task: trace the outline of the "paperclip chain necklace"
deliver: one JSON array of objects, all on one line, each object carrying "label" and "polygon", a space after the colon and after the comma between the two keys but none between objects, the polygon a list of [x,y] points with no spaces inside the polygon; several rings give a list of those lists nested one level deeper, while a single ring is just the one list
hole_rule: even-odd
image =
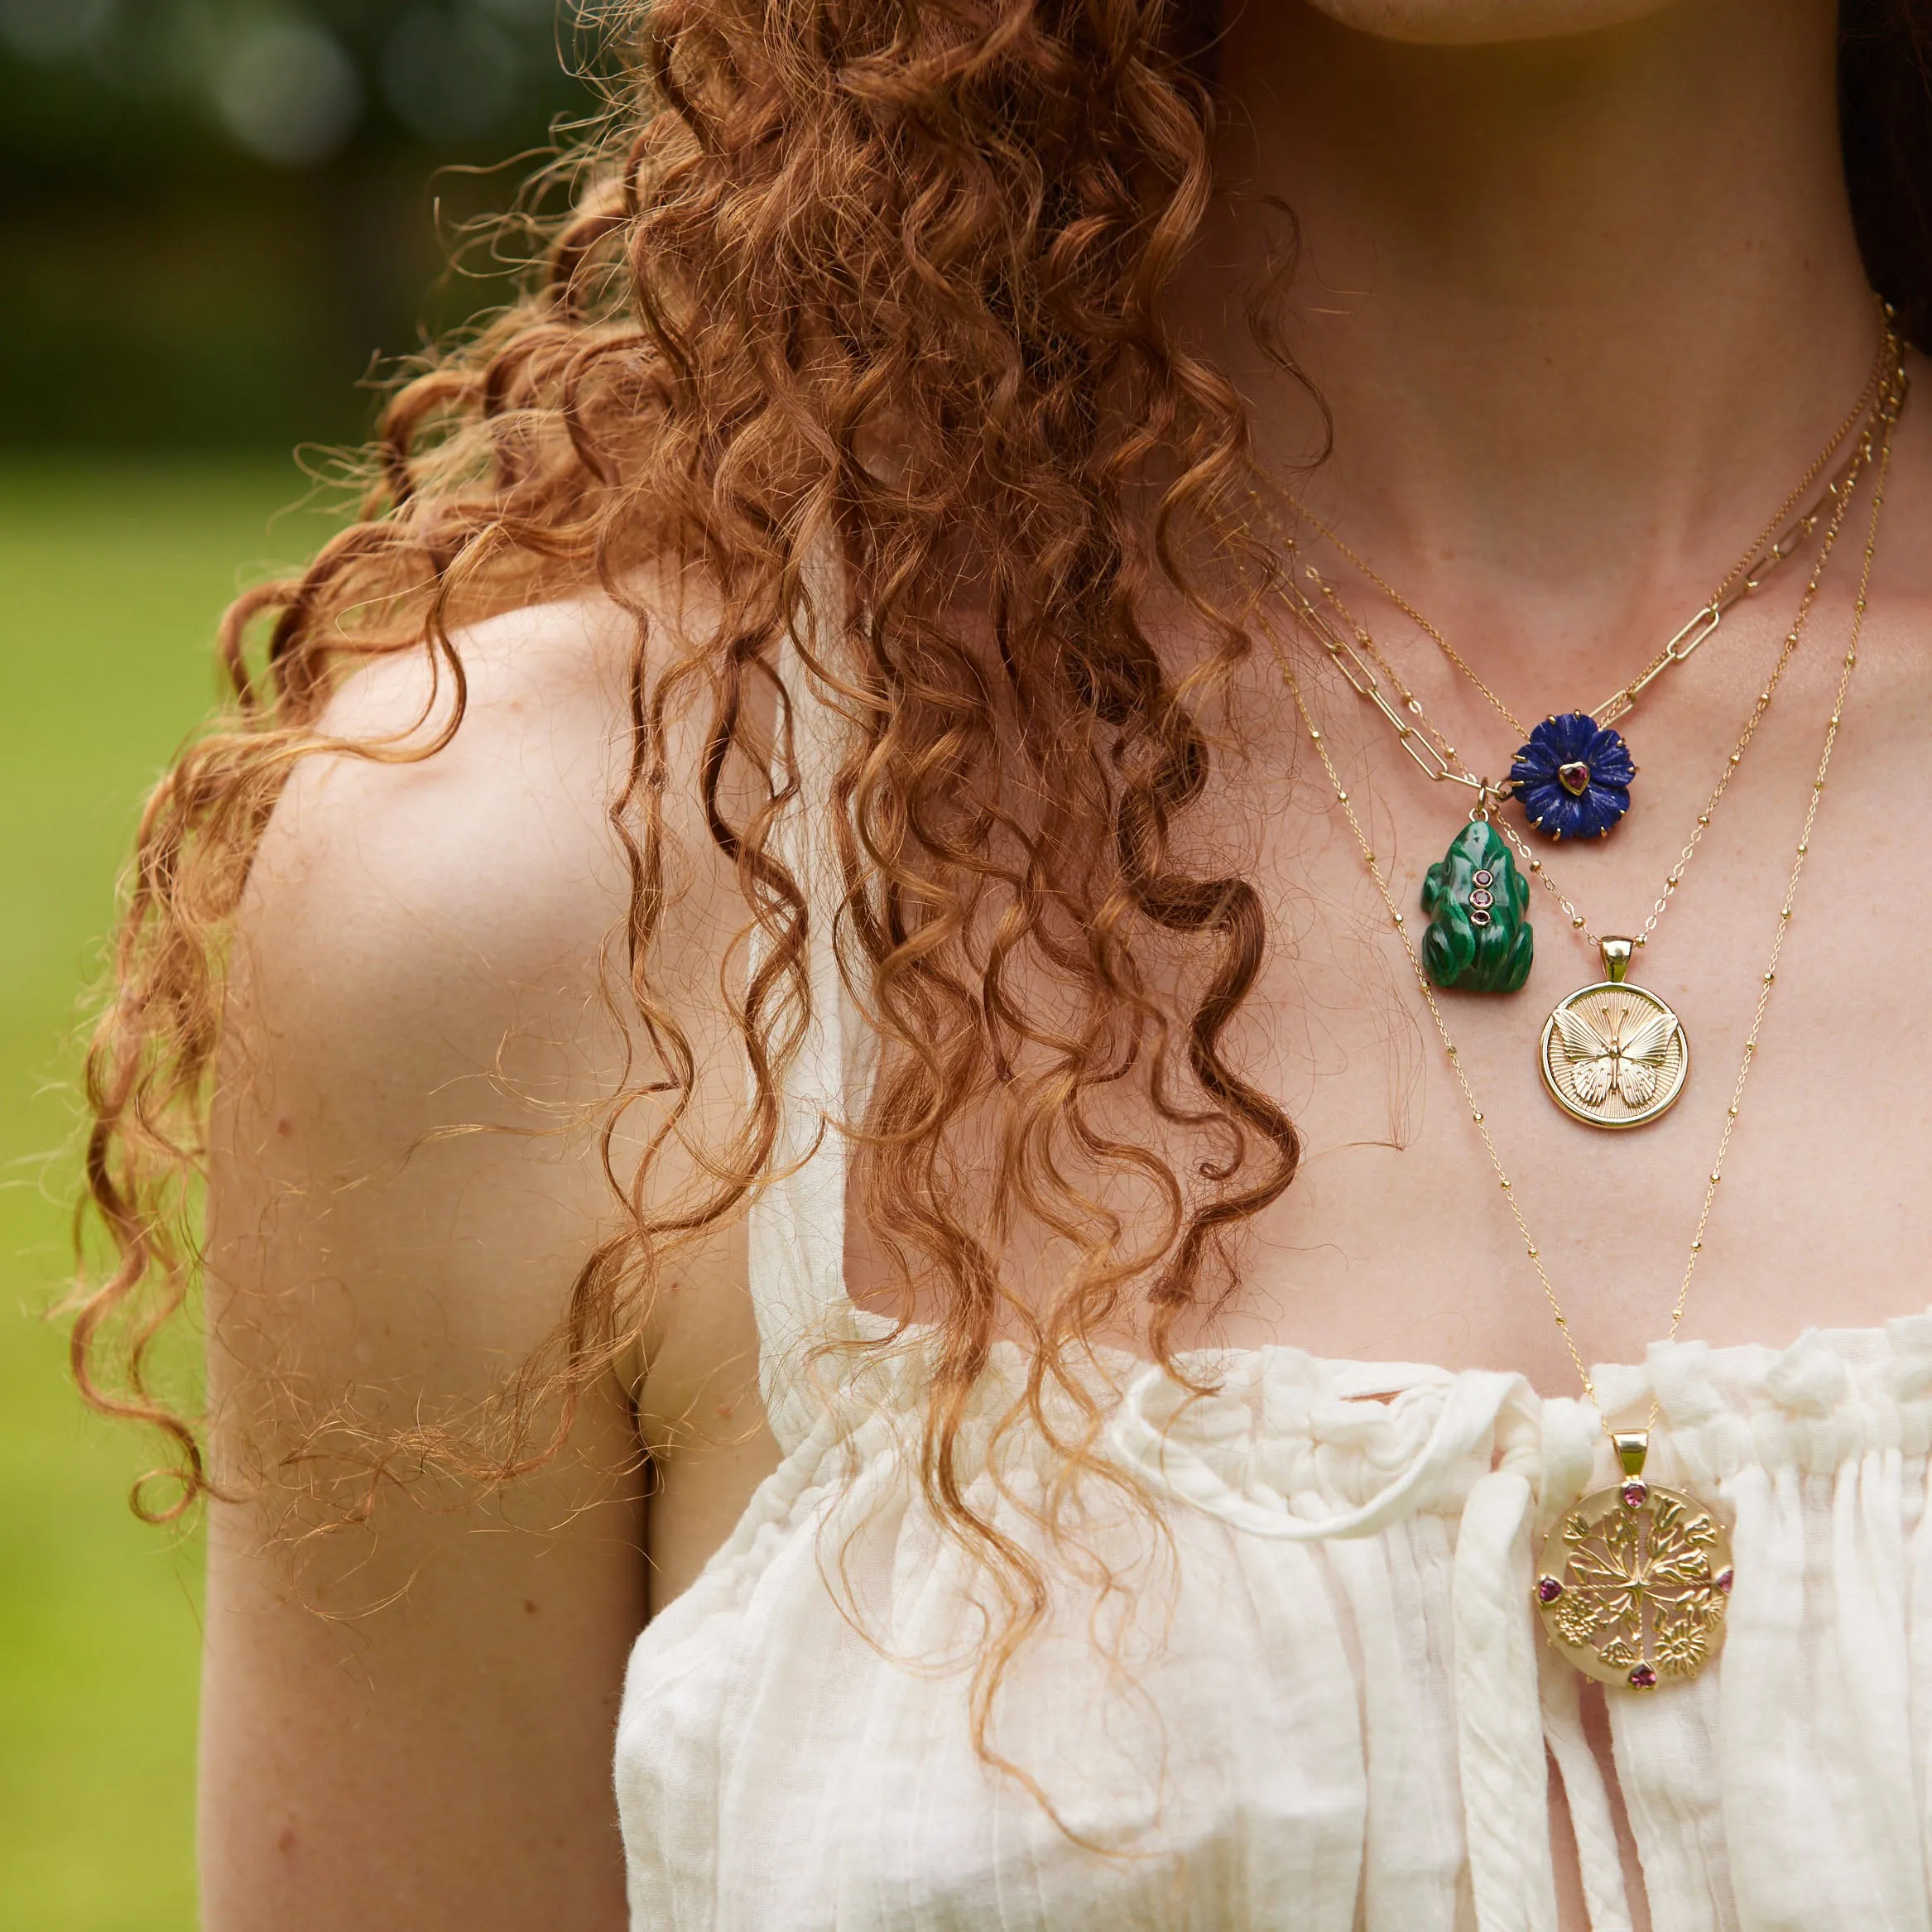
[{"label": "paperclip chain necklace", "polygon": [[[1725,614],[1802,546],[1846,477],[1833,478],[1821,497],[1787,526],[1786,521],[1853,431],[1883,410],[1901,350],[1890,306],[1876,298],[1880,337],[1873,363],[1853,408],[1707,602],[1675,634],[1636,676],[1592,709],[1551,715],[1527,733],[1516,715],[1435,625],[1355,550],[1305,507],[1293,505],[1299,519],[1322,536],[1427,636],[1523,742],[1504,783],[1495,785],[1460,768],[1455,749],[1405,687],[1404,709],[1416,718],[1439,769],[1430,775],[1485,787],[1497,797],[1514,797],[1535,829],[1554,839],[1606,836],[1627,812],[1636,768],[1623,738],[1613,728],[1656,679],[1686,660],[1717,631]],[[1347,616],[1338,595],[1316,569],[1304,567],[1401,689],[1402,683],[1361,627]],[[1402,730],[1406,749],[1419,756]]]},{"label": "paperclip chain necklace", "polygon": [[1533,935],[1523,914],[1526,891],[1497,841],[1499,834],[1558,897],[1575,930],[1588,936],[1603,963],[1602,978],[1571,992],[1548,1015],[1539,1040],[1539,1063],[1546,1090],[1559,1107],[1584,1124],[1613,1131],[1642,1126],[1663,1116],[1681,1095],[1689,1077],[1691,1044],[1680,1016],[1660,997],[1626,978],[1636,950],[1648,943],[1748,747],[1801,639],[1871,448],[1868,433],[1860,445],[1778,659],[1648,920],[1635,936],[1595,935],[1581,914],[1505,825],[1492,822],[1487,791],[1479,791],[1467,826],[1425,882],[1423,904],[1431,920],[1420,957],[1436,984],[1455,987],[1471,978],[1454,948],[1468,920],[1474,971],[1480,989],[1515,990],[1509,981],[1482,988],[1483,951],[1507,934],[1512,914],[1520,930],[1511,959],[1519,985],[1532,956]]},{"label": "paperclip chain necklace", "polygon": [[[1497,788],[1476,779],[1477,801],[1466,825],[1425,880],[1422,905],[1431,918],[1420,957],[1438,987],[1514,992],[1527,977],[1535,951],[1524,876],[1539,880],[1602,961],[1602,978],[1571,992],[1549,1013],[1540,1036],[1539,1063],[1545,1089],[1557,1106],[1583,1124],[1612,1131],[1636,1127],[1660,1117],[1680,1098],[1689,1077],[1691,1045],[1680,1017],[1660,997],[1626,978],[1633,959],[1654,935],[1758,729],[1800,642],[1851,502],[1872,460],[1874,425],[1892,421],[1903,401],[1902,363],[1880,374],[1878,401],[1842,475],[1828,487],[1831,519],[1778,657],[1641,930],[1631,936],[1599,933],[1512,827],[1492,817],[1490,805]],[[1291,576],[1276,586],[1292,614],[1324,645],[1353,689],[1395,723],[1400,742],[1414,754],[1412,734],[1378,686],[1373,669]],[[1387,663],[1331,589],[1323,586],[1329,606],[1386,670]]]},{"label": "paperclip chain necklace", "polygon": [[[1586,1496],[1563,1515],[1545,1540],[1532,1593],[1550,1641],[1579,1670],[1599,1681],[1647,1691],[1664,1679],[1693,1679],[1720,1647],[1733,1572],[1727,1533],[1721,1521],[1695,1497],[1646,1482],[1642,1473],[1660,1406],[1655,1396],[1643,1428],[1609,1432],[1624,1478],[1618,1485]],[[1897,407],[1883,417],[1873,494],[1849,637],[1776,929],[1667,1332],[1673,1340],[1680,1326],[1761,1032],[1859,651]],[[1379,862],[1278,637],[1270,642],[1291,697],[1400,940],[1460,1091],[1587,1398],[1600,1409],[1596,1389],[1471,1084],[1439,1003]]]},{"label": "paperclip chain necklace", "polygon": [[[1862,440],[1841,478],[1833,480],[1825,500],[1834,510],[1795,615],[1770,675],[1747,716],[1719,776],[1642,928],[1631,940],[1635,949],[1643,949],[1655,931],[1762,720],[1800,642],[1848,507],[1869,454],[1870,445]],[[1603,943],[1575,903],[1564,891],[1543,860],[1507,822],[1497,821],[1497,829],[1528,871],[1555,899],[1570,925],[1594,951]],[[1351,672],[1366,668],[1331,627],[1324,624],[1312,603],[1297,588],[1282,594],[1296,615],[1318,637],[1358,694],[1372,698]],[[1323,584],[1324,594],[1395,684],[1406,708],[1420,715],[1420,708],[1401,685],[1365,629],[1358,626],[1331,588]],[[1503,790],[1468,774],[1468,781],[1478,792],[1500,798]],[[1823,511],[1822,504],[1801,519],[1808,536]]]},{"label": "paperclip chain necklace", "polygon": [[[1641,672],[1588,714],[1601,726],[1612,725],[1632,709],[1646,690],[1667,670],[1684,661],[1719,627],[1723,618],[1799,549],[1824,513],[1832,488],[1794,519],[1793,512],[1844,444],[1880,402],[1900,350],[1888,309],[1882,318],[1881,342],[1872,368],[1857,401],[1775,512],[1707,601],[1669,640]],[[1440,630],[1341,536],[1299,502],[1295,512],[1427,637],[1520,738],[1526,733],[1521,719],[1450,643]]]}]

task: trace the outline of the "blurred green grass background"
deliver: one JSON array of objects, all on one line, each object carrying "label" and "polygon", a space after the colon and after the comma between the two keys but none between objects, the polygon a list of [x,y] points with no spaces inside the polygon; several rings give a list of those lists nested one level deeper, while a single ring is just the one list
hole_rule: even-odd
[{"label": "blurred green grass background", "polygon": [[84,1413],[67,1382],[61,1329],[40,1318],[65,1285],[83,988],[98,983],[118,873],[147,787],[215,696],[211,645],[216,617],[239,584],[311,552],[328,520],[310,512],[270,521],[306,488],[284,453],[302,438],[354,445],[368,433],[377,398],[363,378],[505,296],[524,243],[459,248],[469,218],[508,204],[529,164],[590,109],[598,0],[0,0],[0,1932],[192,1932],[193,1797],[200,1550],[193,1532],[151,1530],[128,1513],[128,1485],[156,1457],[153,1445]]},{"label": "blurred green grass background", "polygon": [[328,526],[315,511],[276,515],[305,493],[293,466],[244,457],[126,459],[0,455],[0,1932],[190,1932],[195,1922],[192,1829],[199,1552],[195,1536],[141,1525],[126,1507],[129,1482],[154,1459],[153,1445],[84,1412],[65,1377],[64,1334],[41,1317],[66,1278],[83,988],[98,982],[115,885],[147,786],[210,705],[216,689],[210,646],[216,617],[239,584],[311,550]]}]

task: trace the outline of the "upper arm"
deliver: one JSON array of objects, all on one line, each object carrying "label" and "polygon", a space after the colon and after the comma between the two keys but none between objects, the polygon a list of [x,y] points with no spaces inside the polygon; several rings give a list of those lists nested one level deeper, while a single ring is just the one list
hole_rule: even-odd
[{"label": "upper arm", "polygon": [[[563,1454],[493,1497],[392,1461],[365,1525],[339,1522],[402,1423],[456,1423],[548,1334],[617,1208],[598,1157],[598,1128],[627,1042],[599,996],[597,963],[624,901],[603,813],[612,775],[600,694],[555,677],[541,699],[510,676],[479,692],[451,745],[417,766],[319,757],[299,767],[258,854],[239,921],[211,1147],[209,1219],[210,1396],[216,1475],[243,1497],[211,1507],[202,1776],[204,1915],[210,1930],[621,1925],[622,1861],[609,1788],[609,1746],[626,1654],[646,1612],[643,1459],[625,1391],[614,1374],[597,1384]],[[398,673],[351,699],[380,711],[411,701]],[[334,1522],[329,1533],[291,1546],[290,1530]],[[318,1459],[296,1469],[273,1465],[302,1445]]]}]

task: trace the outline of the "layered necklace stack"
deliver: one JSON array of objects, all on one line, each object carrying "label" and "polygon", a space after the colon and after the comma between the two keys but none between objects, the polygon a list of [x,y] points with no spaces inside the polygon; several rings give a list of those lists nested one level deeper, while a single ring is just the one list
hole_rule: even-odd
[{"label": "layered necklace stack", "polygon": [[[1853,458],[1830,487],[1828,531],[1776,666],[1642,937],[1599,940],[1609,977],[1567,1000],[1543,1029],[1545,1078],[1555,1097],[1581,1119],[1614,1091],[1623,1112],[1592,1124],[1629,1126],[1658,1115],[1681,1087],[1689,1052],[1675,1014],[1623,977],[1632,949],[1650,935],[1802,636],[1828,559],[1862,476],[1874,471],[1862,560],[1848,638],[1752,1017],[1671,1314],[1667,1339],[1680,1329],[1757,1050],[1858,660],[1896,422],[1906,397],[1906,378],[1887,310],[1882,360],[1866,400],[1794,495],[1800,497],[1853,430],[1859,431]],[[1609,1430],[1621,1478],[1564,1510],[1544,1541],[1531,1594],[1551,1644],[1586,1676],[1637,1691],[1695,1676],[1719,1649],[1734,1574],[1727,1532],[1718,1516],[1695,1497],[1646,1481],[1644,1468],[1659,1406],[1655,1399],[1641,1428]],[[1438,988],[1460,984],[1501,985],[1515,967],[1472,982],[1453,972],[1468,932],[1490,962],[1520,947],[1528,892],[1492,815],[1504,790],[1477,778],[1469,824],[1426,877],[1421,900],[1431,921],[1421,945],[1415,941],[1286,649],[1271,639],[1291,698],[1399,940],[1535,1274],[1589,1402],[1603,1407],[1539,1245],[1532,1234],[1448,1022]],[[1351,670],[1362,668],[1313,598],[1296,585],[1288,594],[1293,614]],[[1580,787],[1558,769],[1555,781],[1575,801],[1628,766],[1606,765],[1591,739]],[[1723,613],[1724,590],[1671,642],[1663,662],[1681,661],[1684,637],[1708,637]],[[1348,681],[1394,719],[1404,747],[1415,755],[1407,719],[1352,675]],[[1531,761],[1520,753],[1509,789],[1536,822],[1531,786],[1517,776]],[[1438,941],[1440,908],[1454,900],[1464,932]],[[1429,727],[1445,776],[1459,771],[1453,750]],[[1559,717],[1554,757],[1583,737]],[[1655,666],[1617,695],[1628,704],[1660,670]],[[1735,573],[1742,596],[1762,569]],[[1550,1074],[1552,1036],[1562,1057],[1563,1074]],[[1357,627],[1355,643],[1372,654],[1375,646]],[[1593,714],[1571,714],[1598,730],[1606,728]],[[1566,1026],[1565,1008],[1588,1025]]]},{"label": "layered necklace stack", "polygon": [[[1649,945],[1797,651],[1853,497],[1873,457],[1873,425],[1894,418],[1904,396],[1900,342],[1885,311],[1877,356],[1860,398],[1752,544],[1694,616],[1680,627],[1639,674],[1593,710],[1552,714],[1525,736],[1506,779],[1497,782],[1473,772],[1334,585],[1287,541],[1288,567],[1277,588],[1297,622],[1321,644],[1355,693],[1394,730],[1400,747],[1432,781],[1455,784],[1474,794],[1466,824],[1425,877],[1420,903],[1430,920],[1420,954],[1430,981],[1443,989],[1510,993],[1526,982],[1536,954],[1527,879],[1538,880],[1601,963],[1600,977],[1569,993],[1548,1013],[1537,1045],[1544,1089],[1569,1116],[1595,1128],[1629,1129],[1659,1118],[1682,1094],[1690,1069],[1690,1041],[1680,1018],[1662,997],[1626,977],[1635,957]],[[1552,840],[1608,837],[1627,812],[1636,767],[1617,724],[1663,675],[1684,661],[1717,632],[1726,614],[1810,541],[1822,521],[1825,532],[1779,654],[1645,920],[1633,934],[1599,933],[1500,808],[1514,803],[1533,830]],[[1341,539],[1303,509],[1297,514],[1416,624],[1514,730],[1523,730],[1516,716],[1439,630]],[[1797,511],[1849,439],[1853,452],[1813,501]]]}]

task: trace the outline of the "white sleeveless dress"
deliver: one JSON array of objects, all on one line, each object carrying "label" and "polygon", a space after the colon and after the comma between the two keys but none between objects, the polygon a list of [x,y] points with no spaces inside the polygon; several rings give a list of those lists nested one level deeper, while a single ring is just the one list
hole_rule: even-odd
[{"label": "white sleeveless dress", "polygon": [[[786,1457],[698,1582],[642,1632],[631,1660],[617,1737],[616,1771],[635,1932],[1549,1932],[1555,1925],[1548,1793],[1552,1760],[1573,1819],[1593,1932],[1631,1926],[1607,1791],[1579,1726],[1575,1677],[1545,1651],[1530,1608],[1531,1549],[1560,1509],[1612,1474],[1597,1411],[1500,1373],[1318,1359],[1286,1346],[1197,1358],[1223,1392],[1191,1403],[1162,1372],[1122,1359],[1108,1451],[1154,1492],[1171,1539],[1164,1555],[1131,1510],[1090,1523],[1084,1538],[1121,1571],[1123,1590],[1101,1600],[1071,1577],[1004,1680],[988,1736],[1006,1771],[975,1750],[969,1691],[986,1584],[920,1502],[918,1338],[860,1368],[817,1344],[885,1332],[843,1293],[844,1143],[824,1127],[862,1075],[821,917],[812,958],[816,1021],[789,1086],[789,1143],[802,1162],[755,1209],[750,1249],[768,1417]],[[1932,1429],[1932,1314],[1871,1330],[1810,1332],[1789,1348],[1656,1345],[1644,1367],[1598,1368],[1598,1389],[1620,1414],[1660,1400],[1650,1473],[1709,1499],[1731,1520],[1737,1580],[1722,1659],[1694,1683],[1610,1697],[1615,1764],[1657,1932],[1932,1932],[1932,1531],[1925,1507]],[[1050,1560],[1023,1507],[1055,1475],[1045,1442],[1021,1435],[974,1492],[1009,1536]],[[1007,1344],[988,1375],[980,1413],[998,1416],[1023,1382],[1023,1364]]]}]

